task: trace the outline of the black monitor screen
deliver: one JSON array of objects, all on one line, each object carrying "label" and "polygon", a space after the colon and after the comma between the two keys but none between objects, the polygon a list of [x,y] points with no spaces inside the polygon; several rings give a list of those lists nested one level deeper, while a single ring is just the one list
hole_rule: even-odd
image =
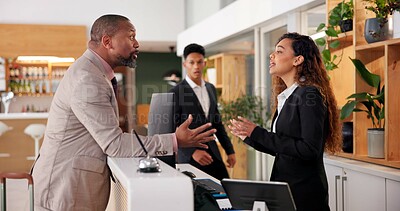
[{"label": "black monitor screen", "polygon": [[265,202],[267,206],[269,211],[295,211],[296,209],[294,201],[288,184],[283,182],[257,181],[248,180],[226,179],[221,180],[222,186],[223,186],[234,209],[240,209],[251,210],[255,201]]}]

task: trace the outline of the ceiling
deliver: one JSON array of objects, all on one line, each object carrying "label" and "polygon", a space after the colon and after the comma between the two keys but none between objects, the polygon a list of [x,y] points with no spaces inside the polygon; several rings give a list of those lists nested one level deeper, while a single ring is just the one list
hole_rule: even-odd
[{"label": "ceiling", "polygon": [[139,51],[142,52],[163,52],[161,53],[175,52],[176,50],[176,42],[164,42],[156,41],[158,42],[150,41],[140,41],[139,39]]}]

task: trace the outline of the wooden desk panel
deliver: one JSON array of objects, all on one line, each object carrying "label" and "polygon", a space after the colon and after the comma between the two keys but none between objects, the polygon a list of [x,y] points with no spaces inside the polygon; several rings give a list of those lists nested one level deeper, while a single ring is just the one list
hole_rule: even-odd
[{"label": "wooden desk panel", "polygon": [[[11,157],[0,157],[0,171],[23,172],[28,172],[33,164],[33,160],[27,160],[27,157],[34,156],[34,140],[28,135],[24,134],[24,129],[30,124],[36,123],[43,124],[47,124],[47,119],[15,119],[11,120],[0,120],[13,129],[4,133],[0,138],[0,153],[9,153]],[[43,138],[40,142],[40,146],[43,140]]]}]

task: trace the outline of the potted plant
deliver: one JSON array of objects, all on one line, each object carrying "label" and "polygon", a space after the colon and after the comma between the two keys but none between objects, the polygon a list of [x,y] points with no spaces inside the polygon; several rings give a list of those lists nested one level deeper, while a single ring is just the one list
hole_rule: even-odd
[{"label": "potted plant", "polygon": [[385,115],[384,106],[384,86],[381,86],[381,80],[379,75],[374,74],[367,70],[364,64],[359,60],[350,58],[352,61],[357,71],[363,80],[370,86],[376,89],[376,93],[370,93],[366,92],[356,93],[351,95],[347,97],[348,101],[342,108],[340,118],[343,119],[347,118],[353,112],[365,112],[367,116],[371,121],[373,128],[368,128],[368,156],[375,158],[384,158],[384,119]]},{"label": "potted plant", "polygon": [[[265,118],[263,114],[265,110],[260,97],[247,95],[244,95],[231,102],[225,102],[221,100],[219,109],[222,117],[222,121],[225,125],[229,125],[231,119],[236,119],[238,115],[246,118],[263,127],[264,127],[266,123]],[[268,113],[266,112],[266,116],[269,117]]]},{"label": "potted plant", "polygon": [[[263,105],[260,97],[256,96],[244,95],[234,100],[226,102],[227,101],[220,100],[219,106],[219,110],[221,115],[223,124],[226,126],[231,125],[230,120],[235,119],[239,116],[245,117],[250,120],[256,124],[265,128],[268,128],[268,122],[266,121],[270,116],[266,111],[266,109]],[[232,133],[228,132],[228,136],[231,138],[233,145],[236,141],[235,149],[236,153],[239,153],[245,151],[245,156],[247,157],[246,166],[254,166],[254,162],[257,154],[255,149],[243,143],[239,138],[232,135]],[[236,165],[235,168],[240,168],[240,165]],[[243,156],[243,154],[237,154],[237,156]],[[247,172],[251,174],[250,171]]]},{"label": "potted plant", "polygon": [[363,0],[369,3],[369,5],[365,6],[365,9],[374,12],[376,17],[372,18],[366,19],[364,31],[364,35],[367,42],[370,43],[386,40],[388,37],[388,16],[393,14],[394,11],[400,11],[400,0]]},{"label": "potted plant", "polygon": [[[353,26],[353,14],[354,16],[353,0],[346,2],[344,0],[338,4],[329,12],[328,21],[328,25],[322,23],[317,27],[317,32],[324,31],[326,36],[315,40],[316,44],[324,49],[321,53],[324,64],[327,70],[329,71],[337,68],[339,63],[340,63],[342,59],[340,55],[339,61],[337,55],[331,55],[331,49],[338,48],[340,44],[340,40],[335,40],[329,43],[327,47],[327,40],[333,38],[338,37],[341,32],[351,31]],[[340,26],[340,30],[336,29]]]},{"label": "potted plant", "polygon": [[352,31],[353,27],[353,14],[354,16],[353,0],[346,2],[344,0],[338,4],[329,12],[329,16],[328,20],[330,25],[334,27],[339,25],[341,32],[343,32]]}]

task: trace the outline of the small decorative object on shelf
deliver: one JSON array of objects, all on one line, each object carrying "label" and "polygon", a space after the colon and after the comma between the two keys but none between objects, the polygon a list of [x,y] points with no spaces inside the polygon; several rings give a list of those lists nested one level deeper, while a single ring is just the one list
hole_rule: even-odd
[{"label": "small decorative object on shelf", "polygon": [[371,3],[364,8],[375,13],[376,17],[367,19],[365,21],[364,35],[367,43],[371,43],[385,40],[389,38],[388,21],[388,16],[394,14],[392,13],[396,11],[400,11],[400,1],[396,0],[363,0],[365,1]]},{"label": "small decorative object on shelf", "polygon": [[[349,99],[347,103],[342,107],[340,119],[346,119],[353,112],[365,112],[370,120],[371,119],[373,128],[368,128],[368,156],[374,158],[384,158],[384,123],[385,113],[384,104],[385,100],[384,91],[384,86],[381,86],[381,80],[379,75],[374,74],[367,70],[364,64],[360,60],[356,59],[351,59],[357,71],[361,77],[367,84],[376,89],[376,94],[372,93],[363,92],[350,95],[347,99]],[[363,105],[364,109],[356,106],[358,105]]]},{"label": "small decorative object on shelf", "polygon": [[7,80],[7,86],[8,91],[12,91],[18,96],[31,96],[52,95],[56,90],[67,69],[72,62],[68,62],[54,63],[50,61],[32,61],[13,59],[9,59],[8,69],[9,73]]},{"label": "small decorative object on shelf", "polygon": [[354,13],[353,0],[346,2],[344,0],[338,4],[330,11],[328,21],[329,19],[329,24],[332,26],[339,26],[342,33],[343,32],[352,31],[353,29],[353,17]]},{"label": "small decorative object on shelf", "polygon": [[387,40],[389,31],[388,28],[388,24],[382,22],[382,19],[378,18],[369,18],[368,20],[367,18],[365,22],[364,35],[367,42],[368,43],[372,43],[380,41]]}]

